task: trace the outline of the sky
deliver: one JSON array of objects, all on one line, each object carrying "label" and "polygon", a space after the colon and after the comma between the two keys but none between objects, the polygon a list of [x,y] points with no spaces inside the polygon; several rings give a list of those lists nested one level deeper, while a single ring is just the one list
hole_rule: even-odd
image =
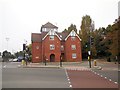
[{"label": "sky", "polygon": [[41,25],[42,25],[48,22],[48,21],[57,26],[58,26],[58,31],[60,32],[69,27],[71,23],[76,25],[78,30],[80,30],[81,21],[83,16],[87,15],[91,15],[90,16],[95,23],[95,27],[96,29],[100,27],[107,27],[107,25],[112,24],[118,17],[118,4],[119,0],[0,0],[0,52],[7,50],[13,53],[22,50],[22,46],[25,42],[26,40],[28,45],[29,44],[31,43],[31,33],[39,33]]}]

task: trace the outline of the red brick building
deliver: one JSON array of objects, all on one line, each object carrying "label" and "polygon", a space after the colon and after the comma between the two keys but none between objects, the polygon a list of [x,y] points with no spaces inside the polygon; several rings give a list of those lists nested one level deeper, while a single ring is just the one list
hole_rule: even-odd
[{"label": "red brick building", "polygon": [[58,27],[54,25],[49,22],[47,23],[46,24],[41,26],[41,33],[32,33],[31,39],[32,43],[32,62],[44,62],[44,60],[47,60],[49,62],[59,62],[61,58],[63,62],[78,62],[82,60],[81,45],[81,40],[74,30],[72,30],[72,31],[68,33],[69,32],[61,32],[63,33],[58,32]]}]

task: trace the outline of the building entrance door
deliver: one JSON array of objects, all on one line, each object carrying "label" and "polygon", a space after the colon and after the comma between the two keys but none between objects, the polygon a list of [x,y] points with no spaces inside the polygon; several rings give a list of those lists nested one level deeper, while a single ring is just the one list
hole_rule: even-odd
[{"label": "building entrance door", "polygon": [[55,56],[56,55],[52,54],[50,56],[50,62],[55,62]]}]

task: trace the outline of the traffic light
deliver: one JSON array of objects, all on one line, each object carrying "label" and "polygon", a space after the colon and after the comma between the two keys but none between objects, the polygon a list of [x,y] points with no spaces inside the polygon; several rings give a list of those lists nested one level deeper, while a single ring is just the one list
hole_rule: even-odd
[{"label": "traffic light", "polygon": [[26,52],[29,52],[29,48],[30,47],[26,46]]},{"label": "traffic light", "polygon": [[95,44],[94,43],[94,39],[95,38],[91,37],[91,45]]},{"label": "traffic light", "polygon": [[26,50],[26,44],[23,44],[23,51]]}]

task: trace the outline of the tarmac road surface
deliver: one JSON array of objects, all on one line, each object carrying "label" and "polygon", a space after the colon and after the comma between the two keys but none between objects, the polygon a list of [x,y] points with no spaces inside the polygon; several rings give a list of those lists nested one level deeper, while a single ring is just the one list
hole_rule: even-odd
[{"label": "tarmac road surface", "polygon": [[61,68],[4,68],[2,71],[2,76],[3,74],[2,80],[3,82],[2,87],[5,88],[70,88],[69,85],[65,72],[65,70]]},{"label": "tarmac road surface", "polygon": [[99,76],[100,75],[97,75],[90,71],[83,71],[73,70],[75,71],[71,70],[67,70],[70,81],[73,88],[118,88],[118,84],[115,84],[115,83],[104,78]]}]

